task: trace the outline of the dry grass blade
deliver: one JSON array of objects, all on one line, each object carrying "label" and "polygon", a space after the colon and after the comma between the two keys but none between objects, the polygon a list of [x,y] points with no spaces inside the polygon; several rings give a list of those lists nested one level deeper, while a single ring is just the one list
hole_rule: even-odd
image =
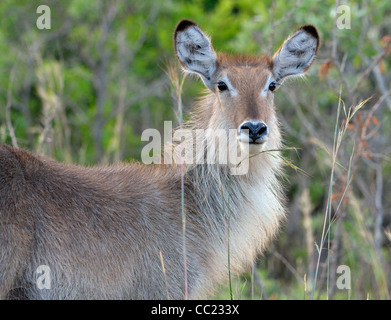
[{"label": "dry grass blade", "polygon": [[[340,97],[339,99],[334,135],[332,159],[331,170],[327,200],[320,244],[318,251],[318,255],[314,279],[314,283],[312,295],[313,299],[314,299],[321,256],[323,247],[326,241],[327,236],[328,249],[330,249],[331,237],[331,227],[333,222],[331,218],[331,204],[333,192],[333,186],[335,178],[335,173],[336,165],[339,165],[337,159],[342,143],[347,131],[349,124],[355,115],[372,97],[364,100],[355,106],[351,106],[347,111],[344,102]],[[350,158],[349,165],[347,171],[348,178],[337,208],[339,210],[348,189],[351,184],[352,178],[351,179],[352,161],[355,150],[354,146]],[[329,253],[328,251],[327,260],[327,266],[328,270],[327,277],[327,289],[329,285]],[[345,116],[342,126],[339,125],[340,121],[341,109]],[[335,218],[337,211],[336,211],[333,218]],[[328,295],[328,288],[327,293]]]}]

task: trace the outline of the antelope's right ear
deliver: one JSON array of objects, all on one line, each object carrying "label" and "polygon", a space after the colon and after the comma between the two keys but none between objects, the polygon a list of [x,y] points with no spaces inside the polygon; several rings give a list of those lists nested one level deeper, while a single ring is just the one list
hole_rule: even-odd
[{"label": "antelope's right ear", "polygon": [[319,45],[319,36],[316,28],[311,25],[305,25],[300,28],[288,38],[274,55],[272,59],[273,61],[273,73],[276,80],[279,81],[289,76],[298,76],[304,74],[310,67],[316,57]]},{"label": "antelope's right ear", "polygon": [[181,20],[176,27],[174,35],[174,45],[176,54],[182,66],[188,71],[200,75],[206,86],[212,89],[213,85],[212,76],[216,70],[216,65],[217,57],[210,40],[208,36],[206,36],[197,24],[189,20]]}]

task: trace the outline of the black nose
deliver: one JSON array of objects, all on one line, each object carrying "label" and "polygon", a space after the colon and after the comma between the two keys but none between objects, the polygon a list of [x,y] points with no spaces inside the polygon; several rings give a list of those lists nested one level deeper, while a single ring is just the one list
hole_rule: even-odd
[{"label": "black nose", "polygon": [[266,124],[262,121],[247,121],[241,125],[240,130],[248,130],[249,137],[250,139],[250,143],[252,143],[263,142],[266,137],[268,133],[268,128]]}]

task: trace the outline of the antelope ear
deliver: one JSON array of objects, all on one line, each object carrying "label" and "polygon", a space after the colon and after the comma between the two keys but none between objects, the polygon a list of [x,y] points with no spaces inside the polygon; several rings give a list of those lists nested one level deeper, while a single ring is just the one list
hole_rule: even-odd
[{"label": "antelope ear", "polygon": [[216,63],[217,57],[210,40],[203,32],[197,24],[189,20],[181,20],[176,27],[174,35],[174,45],[176,54],[182,66],[188,71],[200,75],[206,86],[212,89],[213,85],[212,76],[216,70]]},{"label": "antelope ear", "polygon": [[273,63],[273,74],[277,81],[279,81],[288,76],[298,76],[304,74],[310,67],[316,57],[319,45],[319,36],[316,28],[311,25],[304,25],[284,41],[284,42],[280,48],[274,55],[272,59]]}]

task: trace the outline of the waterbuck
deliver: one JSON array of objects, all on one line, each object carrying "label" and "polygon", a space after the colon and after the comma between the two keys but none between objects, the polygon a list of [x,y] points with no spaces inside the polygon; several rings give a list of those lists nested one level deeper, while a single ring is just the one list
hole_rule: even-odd
[{"label": "waterbuck", "polygon": [[[186,128],[202,132],[235,129],[238,148],[248,151],[248,171],[242,174],[232,175],[230,164],[201,162],[185,166],[177,163],[148,165],[137,163],[90,167],[63,164],[7,145],[0,146],[0,299],[196,299],[208,297],[218,284],[228,280],[228,272],[236,274],[248,268],[277,232],[280,223],[285,214],[282,202],[281,161],[278,151],[281,147],[281,136],[274,106],[274,92],[282,83],[286,77],[303,75],[312,64],[317,54],[319,39],[316,29],[310,25],[302,26],[289,37],[272,57],[259,57],[216,53],[208,36],[193,21],[183,20],[178,23],[174,35],[175,52],[184,70],[199,75],[209,92],[198,103]],[[204,144],[196,152],[195,159],[205,159],[208,147]]]}]

